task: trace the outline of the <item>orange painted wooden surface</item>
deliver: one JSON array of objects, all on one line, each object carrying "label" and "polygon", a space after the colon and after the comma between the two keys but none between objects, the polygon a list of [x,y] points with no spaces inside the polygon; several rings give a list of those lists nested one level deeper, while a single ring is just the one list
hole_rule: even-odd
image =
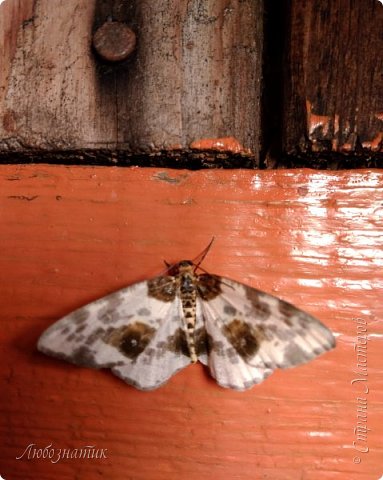
[{"label": "orange painted wooden surface", "polygon": [[[109,478],[115,480],[198,480],[212,477],[222,480],[287,479],[347,479],[376,480],[383,474],[382,449],[382,383],[383,206],[382,171],[320,172],[306,170],[284,171],[185,171],[31,165],[0,167],[0,226],[1,356],[0,475],[7,480],[49,480]],[[337,334],[337,349],[304,366],[277,373],[244,394],[219,388],[200,364],[190,366],[172,378],[167,385],[153,392],[138,392],[108,372],[79,368],[37,353],[36,340],[46,327],[71,310],[123,286],[158,274],[163,268],[163,258],[170,262],[197,255],[215,235],[216,240],[203,265],[206,270],[236,279],[282,297],[318,317]],[[366,326],[369,337],[367,344],[367,378],[356,362],[357,324]],[[105,453],[106,459],[58,458],[60,449],[82,449],[90,445]],[[354,431],[358,425],[358,404],[366,407],[368,433],[359,441]],[[28,445],[32,449],[54,448],[54,458],[28,458]]]}]

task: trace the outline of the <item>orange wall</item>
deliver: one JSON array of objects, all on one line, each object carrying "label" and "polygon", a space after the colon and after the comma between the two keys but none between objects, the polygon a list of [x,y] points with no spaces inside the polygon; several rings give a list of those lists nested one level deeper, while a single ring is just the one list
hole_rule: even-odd
[{"label": "orange wall", "polygon": [[[383,173],[378,171],[318,172],[308,170],[280,171],[177,171],[158,169],[50,166],[0,166],[0,276],[1,308],[0,353],[1,357],[0,474],[4,479],[70,479],[199,480],[212,477],[221,480],[288,479],[357,479],[366,480],[379,479],[382,474],[382,389],[383,247]],[[219,388],[200,364],[190,366],[172,378],[167,385],[153,392],[138,392],[107,372],[79,368],[37,353],[36,340],[46,327],[71,310],[123,286],[162,272],[164,259],[170,262],[198,255],[214,234],[216,241],[202,265],[208,271],[236,279],[282,297],[318,317],[337,334],[337,349],[306,365],[276,374],[244,394]],[[106,458],[51,460],[20,457],[30,443],[41,449],[51,444],[57,458],[59,449],[79,449],[91,444],[106,450]],[[358,376],[355,350],[357,317],[368,325],[367,382],[350,382]],[[354,447],[358,396],[367,398],[367,441],[357,443],[370,452],[358,452]]]}]

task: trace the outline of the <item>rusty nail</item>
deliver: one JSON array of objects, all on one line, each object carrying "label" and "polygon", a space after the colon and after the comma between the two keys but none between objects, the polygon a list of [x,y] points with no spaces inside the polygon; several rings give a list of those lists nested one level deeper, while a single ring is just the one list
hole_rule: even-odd
[{"label": "rusty nail", "polygon": [[134,50],[136,45],[136,35],[126,24],[116,21],[107,20],[101,27],[97,29],[93,36],[93,46],[97,53],[105,60],[111,62],[117,62],[125,60]]}]

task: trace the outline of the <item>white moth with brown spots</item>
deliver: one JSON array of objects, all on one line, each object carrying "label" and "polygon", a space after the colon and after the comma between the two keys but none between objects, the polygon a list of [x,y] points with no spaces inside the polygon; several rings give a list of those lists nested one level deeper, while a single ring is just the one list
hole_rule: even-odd
[{"label": "white moth with brown spots", "polygon": [[97,368],[110,368],[112,372],[126,382],[141,390],[151,390],[163,385],[171,376],[191,363],[200,362],[209,367],[211,374],[220,386],[237,390],[245,390],[261,382],[277,368],[287,368],[305,363],[336,346],[332,332],[315,318],[280,299],[235,281],[208,273],[196,274],[198,264],[188,261],[182,261],[175,265],[169,266],[165,274],[120,290],[75,311],[54,324],[43,333],[38,342],[38,350],[81,366]]}]

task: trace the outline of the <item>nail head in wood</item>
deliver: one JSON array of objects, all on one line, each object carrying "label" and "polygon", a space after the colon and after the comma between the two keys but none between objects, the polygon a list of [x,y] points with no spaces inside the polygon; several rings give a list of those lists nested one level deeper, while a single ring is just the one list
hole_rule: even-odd
[{"label": "nail head in wood", "polygon": [[105,60],[111,62],[117,62],[125,60],[134,50],[136,45],[136,34],[128,26],[123,23],[115,21],[108,21],[95,31],[93,38],[93,46],[97,53]]}]

